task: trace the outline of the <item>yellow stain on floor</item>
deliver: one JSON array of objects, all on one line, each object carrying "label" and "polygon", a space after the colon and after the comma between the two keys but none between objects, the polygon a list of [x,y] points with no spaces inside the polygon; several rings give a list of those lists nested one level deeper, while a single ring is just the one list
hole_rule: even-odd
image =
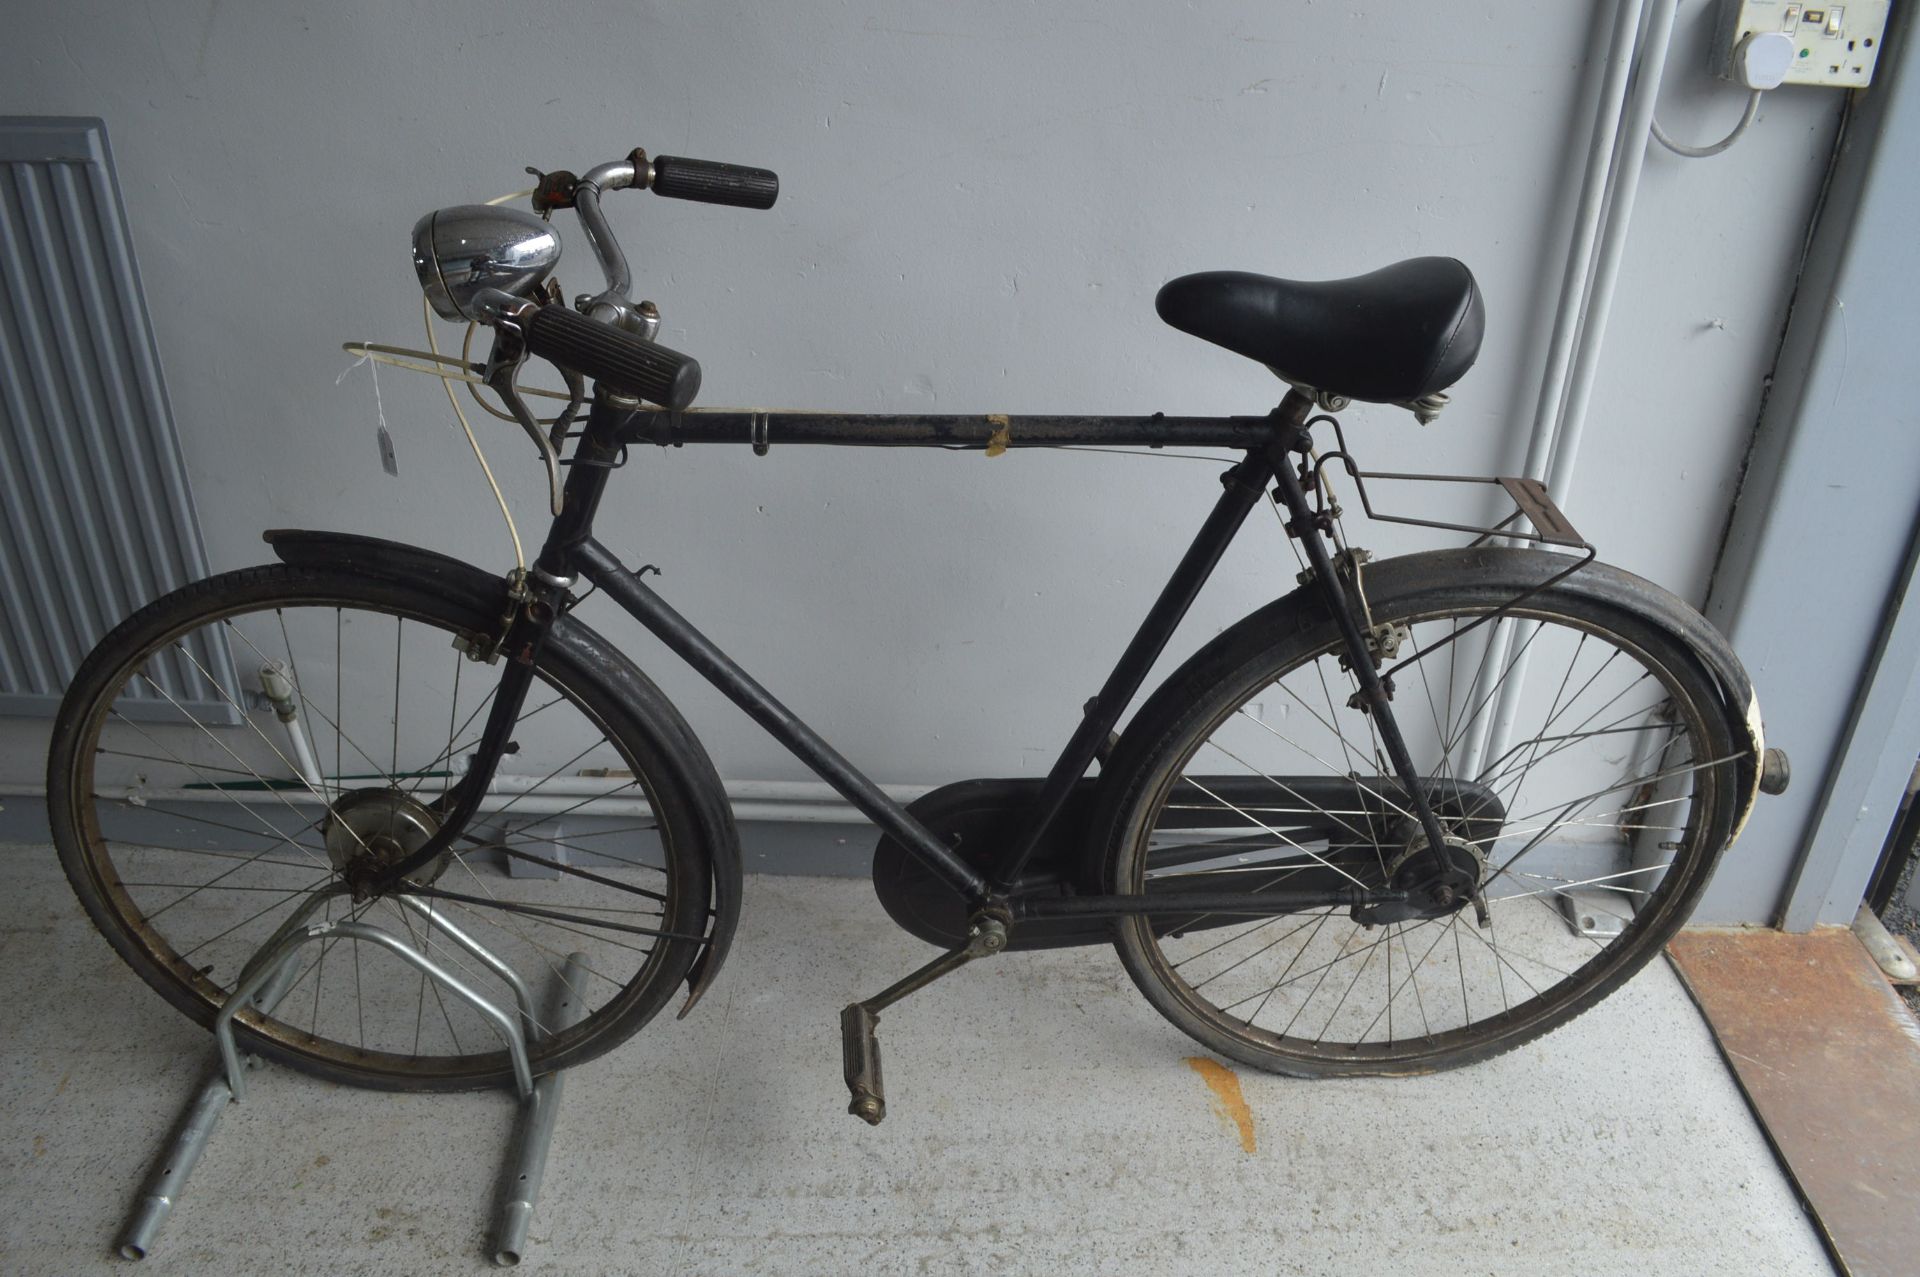
[{"label": "yellow stain on floor", "polygon": [[1256,1152],[1256,1144],[1253,1118],[1243,1094],[1239,1078],[1233,1070],[1212,1059],[1204,1057],[1190,1057],[1185,1061],[1204,1081],[1213,1094],[1213,1108],[1217,1114],[1237,1127],[1242,1150],[1250,1154]]}]

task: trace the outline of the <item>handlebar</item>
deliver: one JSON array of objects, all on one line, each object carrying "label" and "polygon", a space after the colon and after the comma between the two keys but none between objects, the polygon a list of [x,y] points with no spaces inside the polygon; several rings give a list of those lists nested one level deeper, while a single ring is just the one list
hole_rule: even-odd
[{"label": "handlebar", "polygon": [[637,148],[625,158],[600,165],[561,186],[544,175],[535,199],[536,209],[573,206],[600,263],[608,288],[590,299],[583,309],[595,317],[617,322],[630,305],[626,294],[630,281],[626,260],[599,206],[603,191],[651,187],[659,195],[708,203],[760,209],[771,208],[778,196],[779,178],[771,171],[752,167],[665,155],[650,161],[643,150]]},{"label": "handlebar", "polygon": [[648,187],[664,197],[763,210],[774,206],[780,188],[777,175],[766,169],[674,156],[649,157],[638,148],[622,159],[599,165],[577,178],[563,172],[541,174],[533,202],[537,211],[574,207],[608,284],[600,294],[580,299],[579,314],[560,305],[512,307],[529,351],[605,384],[609,388],[675,410],[687,408],[699,390],[701,375],[699,364],[692,358],[656,344],[633,331],[635,312],[628,296],[630,277],[626,260],[599,206],[603,191]]},{"label": "handlebar", "polygon": [[649,160],[644,150],[637,148],[622,159],[601,164],[579,176],[563,169],[545,173],[529,169],[538,179],[533,195],[534,210],[544,214],[556,209],[576,207],[580,197],[597,198],[602,192],[630,188],[653,189],[659,196],[756,209],[771,209],[779,197],[779,177],[769,169],[677,156],[660,156]]},{"label": "handlebar", "polygon": [[707,203],[759,209],[771,209],[779,195],[779,178],[770,170],[676,156],[659,156],[652,161],[650,187],[657,195]]},{"label": "handlebar", "polygon": [[522,327],[527,350],[596,380],[610,389],[675,410],[687,408],[700,390],[701,368],[695,359],[569,309],[561,304],[527,308]]}]

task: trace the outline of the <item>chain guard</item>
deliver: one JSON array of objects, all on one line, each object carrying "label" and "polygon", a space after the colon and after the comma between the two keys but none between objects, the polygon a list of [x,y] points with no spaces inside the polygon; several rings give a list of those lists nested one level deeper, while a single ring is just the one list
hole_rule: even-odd
[{"label": "chain guard", "polygon": [[[974,779],[942,786],[909,804],[907,809],[974,869],[992,876],[1045,782],[1037,779]],[[968,942],[968,908],[963,897],[890,836],[884,834],[875,849],[872,872],[875,891],[890,917],[905,930],[928,943],[952,950]],[[1057,894],[1099,890],[1080,878],[1098,871],[1084,867],[1087,823],[1092,814],[1097,778],[1080,781],[1029,863],[1016,896],[1032,893]],[[1028,920],[1012,929],[1010,951],[1108,943],[1112,937],[1109,919]]]},{"label": "chain guard", "polygon": [[[1190,793],[1178,793],[1163,813],[1159,829],[1209,828],[1219,823],[1209,806],[1228,802],[1299,845],[1324,847],[1328,859],[1355,864],[1381,864],[1380,852],[1354,834],[1355,828],[1399,829],[1396,813],[1407,801],[1398,787],[1331,776],[1198,776]],[[1045,782],[1037,779],[975,779],[943,786],[910,803],[907,809],[974,869],[993,877]],[[883,835],[875,849],[872,873],[876,893],[887,912],[903,929],[931,944],[951,949],[968,943],[968,908],[964,899],[892,837]],[[1099,894],[1106,889],[1099,880],[1102,849],[1086,846],[1100,779],[1080,780],[1032,858],[1013,896]],[[1498,836],[1506,814],[1493,790],[1470,782],[1431,778],[1427,794],[1437,814],[1463,837],[1487,846]],[[1156,889],[1220,888],[1219,863],[1232,849],[1218,841],[1171,849],[1151,862]],[[1075,918],[1023,920],[1011,933],[1010,951],[1108,943],[1113,936],[1111,918]],[[1210,915],[1203,919],[1164,918],[1155,929],[1207,929],[1246,921],[1236,915]],[[1340,885],[1336,871],[1308,864],[1290,874],[1290,885]],[[1396,835],[1391,858],[1402,858],[1404,840]],[[1263,875],[1246,876],[1248,890],[1260,887]],[[1196,867],[1193,875],[1177,873],[1184,863]],[[1322,812],[1347,812],[1345,820]]]}]

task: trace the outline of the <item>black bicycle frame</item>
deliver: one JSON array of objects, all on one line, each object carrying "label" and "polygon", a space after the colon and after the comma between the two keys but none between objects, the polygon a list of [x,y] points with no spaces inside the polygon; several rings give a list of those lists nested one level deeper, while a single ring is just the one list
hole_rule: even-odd
[{"label": "black bicycle frame", "polygon": [[[1367,699],[1403,781],[1438,846],[1438,826],[1396,730],[1364,644],[1328,562],[1328,552],[1290,466],[1293,453],[1305,454],[1311,397],[1293,390],[1273,413],[1260,418],[1122,418],[985,416],[902,417],[750,412],[654,412],[598,394],[571,461],[562,513],[555,518],[532,575],[541,588],[558,593],[580,576],[597,586],[884,831],[913,852],[978,910],[999,905],[1123,713],[1247,516],[1275,480],[1330,607],[1336,610]],[[762,453],[775,444],[932,447],[970,449],[1078,446],[1231,446],[1246,453],[1222,475],[1224,491],[1055,762],[1014,841],[990,878],[970,865],[834,749],[592,537],[593,520],[608,479],[631,445],[675,446],[692,443],[745,443]],[[1150,898],[1107,896],[1022,901],[1017,917],[1205,911],[1261,915],[1318,907],[1395,902],[1408,898],[1406,890],[1341,888],[1243,893],[1169,892]]]}]

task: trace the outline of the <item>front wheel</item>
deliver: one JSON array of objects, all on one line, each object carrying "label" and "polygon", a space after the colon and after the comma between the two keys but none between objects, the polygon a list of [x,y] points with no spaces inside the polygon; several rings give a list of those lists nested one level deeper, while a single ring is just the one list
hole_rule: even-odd
[{"label": "front wheel", "polygon": [[[1653,957],[1691,911],[1733,829],[1743,735],[1699,660],[1656,619],[1563,582],[1531,594],[1510,611],[1511,642],[1496,666],[1488,616],[1565,567],[1566,559],[1533,551],[1490,551],[1368,568],[1363,579],[1372,622],[1393,652],[1393,711],[1448,839],[1443,860],[1428,847],[1368,715],[1362,714],[1333,620],[1304,591],[1246,618],[1189,661],[1142,709],[1109,767],[1101,821],[1107,890],[1126,895],[1187,888],[1403,887],[1445,871],[1460,888],[1456,901],[1372,913],[1332,907],[1274,917],[1128,917],[1116,923],[1116,948],[1135,983],[1170,1021],[1214,1051],[1259,1068],[1297,1076],[1412,1074],[1475,1062],[1541,1035],[1593,1005]],[[1524,670],[1509,730],[1469,772],[1467,751]]]},{"label": "front wheel", "polygon": [[[119,625],[82,664],[56,721],[49,761],[49,816],[61,863],[92,920],[134,970],[187,1016],[209,1025],[255,953],[285,927],[348,920],[375,925],[427,956],[512,1014],[512,991],[449,932],[462,931],[525,980],[540,1007],[530,1037],[535,1072],[581,1063],[625,1039],[663,1007],[701,949],[709,897],[709,859],[673,733],[639,709],[558,627],[544,650],[495,787],[460,839],[395,893],[357,901],[343,889],[348,867],[371,858],[399,859],[429,839],[486,721],[499,666],[480,663],[501,611],[338,570],[273,565],[230,573],[170,593]],[[331,938],[297,950],[292,984],[271,1014],[248,1009],[235,1020],[244,1048],[333,1080],[393,1089],[463,1089],[510,1080],[509,1057],[489,1020],[374,942]],[[579,1021],[542,1025],[545,991],[564,979]]]}]

